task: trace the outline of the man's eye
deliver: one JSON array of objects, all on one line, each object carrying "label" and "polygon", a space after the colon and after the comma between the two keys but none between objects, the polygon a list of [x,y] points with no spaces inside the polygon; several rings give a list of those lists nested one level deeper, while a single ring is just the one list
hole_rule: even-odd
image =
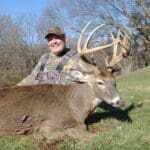
[{"label": "man's eye", "polygon": [[47,40],[50,41],[54,39],[55,38],[51,37]]}]

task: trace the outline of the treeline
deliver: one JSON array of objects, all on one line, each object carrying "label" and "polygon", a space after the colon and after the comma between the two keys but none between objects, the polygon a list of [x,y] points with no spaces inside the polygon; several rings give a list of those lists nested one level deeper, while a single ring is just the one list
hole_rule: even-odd
[{"label": "treeline", "polygon": [[25,76],[30,73],[33,68],[37,62],[42,52],[46,50],[45,44],[44,42],[42,43],[43,39],[44,39],[42,34],[38,27],[38,23],[36,21],[36,17],[30,14],[25,14],[27,15],[22,15],[17,18],[13,18],[9,15],[0,15],[0,73],[3,74],[15,76]]},{"label": "treeline", "polygon": [[[130,57],[125,61],[121,63],[123,71],[132,71],[150,65],[150,10],[149,12],[150,2],[147,0],[100,0],[79,0],[73,1],[65,0],[67,1],[57,0],[53,6],[47,4],[39,16],[30,13],[24,14],[20,14],[19,16],[13,17],[9,14],[0,14],[0,74],[3,75],[20,76],[21,78],[29,74],[38,61],[40,56],[47,51],[46,40],[45,42],[44,36],[49,26],[55,24],[59,25],[63,27],[66,33],[69,38],[69,46],[75,47],[79,34],[83,27],[90,19],[93,23],[91,27],[104,23],[116,34],[118,29],[127,26],[131,34],[132,51]],[[99,45],[98,41],[102,39],[96,37],[100,35],[103,36],[104,32],[101,31],[99,34],[96,34],[93,40],[90,44],[93,46]],[[104,43],[108,41],[102,42],[100,43]]]}]

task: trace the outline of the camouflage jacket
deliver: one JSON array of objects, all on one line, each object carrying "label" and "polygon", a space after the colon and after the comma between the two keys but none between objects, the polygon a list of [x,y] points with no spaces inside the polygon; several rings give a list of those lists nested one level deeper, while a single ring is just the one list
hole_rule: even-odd
[{"label": "camouflage jacket", "polygon": [[[30,75],[29,75],[16,85],[19,85],[17,86],[28,85],[34,85],[39,84],[39,79],[36,78],[38,74],[39,72],[40,74],[41,63],[42,65],[43,60],[47,54],[46,54],[42,56],[37,64],[33,70]],[[65,79],[65,84],[67,84],[71,82],[71,81],[68,80],[68,76],[70,72],[71,69],[77,69],[78,65],[79,59],[81,60],[79,55],[77,54],[74,55],[70,58],[69,59],[63,67],[62,72],[61,70],[61,74],[63,74],[63,78]],[[63,58],[62,56],[58,56],[53,54],[54,53],[50,53],[49,57],[45,64],[45,66],[43,72],[56,71],[56,68],[59,63]]]}]

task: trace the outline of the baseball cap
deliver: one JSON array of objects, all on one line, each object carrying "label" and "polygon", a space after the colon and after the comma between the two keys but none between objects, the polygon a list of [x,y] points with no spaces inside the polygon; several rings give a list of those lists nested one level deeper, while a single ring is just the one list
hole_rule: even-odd
[{"label": "baseball cap", "polygon": [[64,29],[62,29],[58,26],[50,26],[45,37],[45,38],[49,38],[47,37],[51,34],[59,35],[57,36],[65,35],[65,34],[63,30]]}]

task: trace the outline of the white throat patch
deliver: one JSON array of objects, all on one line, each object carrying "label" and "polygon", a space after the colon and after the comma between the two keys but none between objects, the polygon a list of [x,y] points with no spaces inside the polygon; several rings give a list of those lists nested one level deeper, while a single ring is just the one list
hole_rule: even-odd
[{"label": "white throat patch", "polygon": [[102,101],[101,99],[97,98],[95,98],[92,103],[94,106],[98,106]]}]

